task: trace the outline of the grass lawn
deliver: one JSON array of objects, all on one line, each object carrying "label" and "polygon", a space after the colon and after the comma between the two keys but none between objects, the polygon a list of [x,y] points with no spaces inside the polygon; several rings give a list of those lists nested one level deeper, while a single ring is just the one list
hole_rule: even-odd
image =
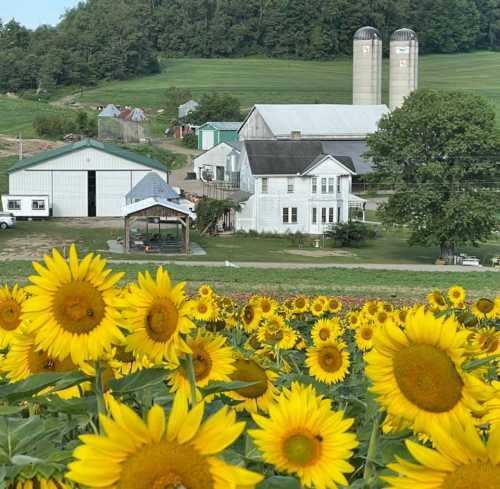
[{"label": "grass lawn", "polygon": [[[165,90],[170,86],[190,88],[195,98],[206,92],[224,92],[238,97],[246,109],[257,103],[352,103],[352,61],[349,57],[330,61],[304,61],[258,58],[238,59],[167,59],[163,61],[163,72],[157,75],[121,82],[108,82],[84,91],[80,100],[86,102],[127,104],[159,109],[164,102]],[[459,89],[485,96],[495,105],[500,125],[500,92],[498,88],[498,74],[500,70],[500,52],[475,52],[462,54],[422,56],[420,64],[420,87],[450,90]],[[385,60],[384,102],[388,103],[388,60]]]},{"label": "grass lawn", "polygon": [[[498,273],[456,273],[381,271],[357,269],[348,270],[342,269],[304,269],[298,270],[276,269],[260,269],[252,268],[238,269],[215,267],[168,265],[168,270],[175,281],[187,281],[188,291],[194,292],[199,285],[206,282],[212,284],[219,293],[234,295],[261,293],[284,297],[301,293],[309,295],[320,294],[331,294],[355,298],[376,298],[410,300],[424,300],[426,293],[435,288],[446,289],[455,284],[460,284],[467,288],[469,299],[475,299],[484,296],[494,297],[498,292]],[[26,278],[33,273],[31,263],[27,261],[15,261],[11,262],[0,262],[0,281],[11,283],[16,282],[26,283]],[[112,263],[112,269],[126,273],[126,280],[133,280],[138,272],[146,270],[154,271],[157,267],[151,263],[141,264],[120,264]]]},{"label": "grass lawn", "polygon": [[12,99],[0,95],[0,134],[16,135],[21,134],[25,138],[33,138],[37,137],[33,127],[33,120],[38,115],[50,115],[70,112],[71,109],[66,109],[53,106],[47,103],[20,99]]},{"label": "grass lawn", "polygon": [[[392,263],[433,264],[439,253],[438,248],[411,247],[406,244],[407,231],[399,229],[385,230],[377,226],[379,237],[358,248],[336,248],[328,247],[318,253],[310,244],[300,249],[287,238],[275,237],[267,238],[238,235],[223,237],[212,237],[200,236],[195,230],[191,234],[192,240],[202,246],[207,252],[207,256],[175,257],[176,260],[205,261],[272,262],[323,263]],[[171,257],[140,254],[112,255],[106,252],[107,246],[106,241],[123,235],[122,221],[118,219],[96,229],[91,220],[77,226],[73,224],[71,219],[53,219],[46,221],[19,221],[16,229],[0,232],[0,255],[3,250],[9,250],[9,258],[14,258],[15,253],[27,255],[45,247],[58,246],[74,241],[84,250],[98,250],[105,255],[115,259],[132,259],[136,260],[167,259]],[[485,265],[491,257],[500,253],[500,238],[484,244],[480,248],[461,247],[460,251],[480,257]]]},{"label": "grass lawn", "polygon": [[9,156],[11,157],[0,158],[0,195],[8,192],[8,177],[7,170],[18,160],[17,156]]}]

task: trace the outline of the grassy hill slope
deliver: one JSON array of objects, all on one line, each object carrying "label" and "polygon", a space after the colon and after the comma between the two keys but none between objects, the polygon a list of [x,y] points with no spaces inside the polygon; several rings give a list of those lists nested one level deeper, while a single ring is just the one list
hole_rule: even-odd
[{"label": "grassy hill slope", "polygon": [[[196,98],[203,93],[214,91],[228,93],[239,98],[244,108],[248,108],[257,103],[352,103],[352,60],[348,58],[331,61],[303,61],[272,59],[246,58],[242,59],[168,59],[163,62],[163,72],[158,75],[122,82],[110,82],[93,89],[85,90],[80,100],[86,102],[128,104],[158,109],[162,106],[165,90],[168,86],[189,87]],[[500,68],[500,52],[476,52],[456,55],[433,55],[421,57],[420,86],[439,89],[460,89],[486,96],[495,104],[500,122],[500,92],[498,88]],[[384,101],[388,103],[388,60],[385,64],[385,80]]]}]

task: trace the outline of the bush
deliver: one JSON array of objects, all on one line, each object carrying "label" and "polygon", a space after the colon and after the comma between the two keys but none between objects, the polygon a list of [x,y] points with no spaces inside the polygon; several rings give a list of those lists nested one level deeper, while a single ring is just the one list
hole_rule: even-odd
[{"label": "bush", "polygon": [[377,235],[375,231],[370,229],[366,224],[358,222],[349,222],[335,225],[331,230],[327,231],[326,235],[335,241],[336,246],[347,247],[358,247],[363,245],[369,239],[373,239]]},{"label": "bush", "polygon": [[197,136],[193,133],[189,133],[184,136],[182,140],[183,145],[188,148],[193,149],[197,149],[198,144],[198,140]]},{"label": "bush", "polygon": [[95,137],[97,134],[97,117],[89,117],[88,112],[80,111],[73,117],[66,115],[40,115],[35,118],[33,124],[35,130],[38,136],[53,139],[62,139],[66,134],[75,133],[88,137]]}]

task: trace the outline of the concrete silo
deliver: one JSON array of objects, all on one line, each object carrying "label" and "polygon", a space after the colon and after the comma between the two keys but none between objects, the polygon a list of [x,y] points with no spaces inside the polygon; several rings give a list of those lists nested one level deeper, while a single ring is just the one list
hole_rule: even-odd
[{"label": "concrete silo", "polygon": [[382,96],[382,37],[380,33],[376,28],[370,27],[362,27],[355,33],[353,43],[353,105],[377,105],[381,104]]},{"label": "concrete silo", "polygon": [[395,31],[391,37],[390,48],[390,72],[389,103],[391,111],[399,107],[403,104],[405,98],[418,88],[418,81],[419,47],[417,35],[413,30],[404,28]]}]

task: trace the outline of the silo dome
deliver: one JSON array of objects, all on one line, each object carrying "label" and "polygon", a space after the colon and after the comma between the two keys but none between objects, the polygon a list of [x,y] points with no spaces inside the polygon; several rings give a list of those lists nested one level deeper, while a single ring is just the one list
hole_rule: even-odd
[{"label": "silo dome", "polygon": [[418,40],[417,38],[417,34],[411,29],[406,28],[402,28],[402,29],[397,30],[393,33],[391,37],[391,41],[414,41]]},{"label": "silo dome", "polygon": [[382,37],[378,29],[377,29],[373,27],[368,26],[358,29],[354,35],[354,39],[355,41],[360,40],[380,40],[383,38]]}]

